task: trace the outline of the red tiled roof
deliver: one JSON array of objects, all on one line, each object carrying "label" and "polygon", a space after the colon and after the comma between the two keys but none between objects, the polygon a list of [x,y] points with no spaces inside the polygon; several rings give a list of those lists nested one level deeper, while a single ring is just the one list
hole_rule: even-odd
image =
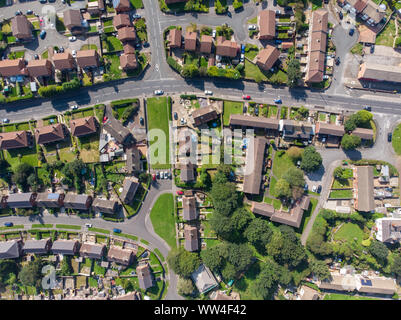
[{"label": "red tiled roof", "polygon": [[88,117],[71,120],[70,121],[71,134],[74,136],[82,136],[94,133],[97,131],[97,121],[95,117],[94,116],[90,116]]},{"label": "red tiled roof", "polygon": [[53,124],[55,125],[51,125],[38,128],[35,129],[35,133],[36,143],[39,144],[43,144],[62,140],[65,138],[63,125],[61,124]]},{"label": "red tiled roof", "polygon": [[271,10],[264,10],[259,13],[258,17],[259,35],[259,39],[273,39],[275,36],[276,32],[275,28],[276,24],[275,17],[275,12]]}]

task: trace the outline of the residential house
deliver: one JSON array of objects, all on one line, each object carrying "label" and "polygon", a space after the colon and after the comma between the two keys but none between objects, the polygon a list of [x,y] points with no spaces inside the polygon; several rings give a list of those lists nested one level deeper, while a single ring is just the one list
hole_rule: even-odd
[{"label": "residential house", "polygon": [[354,135],[360,137],[361,139],[366,141],[373,140],[374,136],[374,132],[373,129],[360,128],[356,128],[356,129],[352,131],[352,135]]},{"label": "residential house", "polygon": [[171,48],[180,48],[182,43],[182,30],[180,29],[171,29],[167,37],[168,42],[168,46]]},{"label": "residential house", "polygon": [[130,54],[136,54],[136,50],[134,44],[130,42],[126,42],[128,43],[124,43],[123,48],[123,53],[127,55]]},{"label": "residential house", "polygon": [[25,67],[25,63],[24,59],[20,58],[20,59],[11,60],[7,59],[3,60],[0,60],[0,74],[3,78],[8,77],[23,75],[27,75],[27,71]]},{"label": "residential house", "polygon": [[119,29],[118,30],[118,34],[117,36],[120,41],[124,43],[124,42],[131,41],[136,41],[137,37],[136,32],[134,27],[123,27]]},{"label": "residential house", "polygon": [[32,29],[32,25],[29,21],[25,15],[17,15],[11,19],[11,28],[12,34],[17,40],[22,41],[33,40]]},{"label": "residential house", "polygon": [[385,10],[381,9],[379,5],[370,0],[345,0],[344,3],[344,10],[348,10],[354,14],[357,15],[370,26],[374,26],[381,22],[386,15]]},{"label": "residential house", "polygon": [[240,300],[239,294],[234,294],[234,292],[231,292],[231,295],[227,295],[225,292],[218,290],[214,291],[210,294],[210,299],[213,300],[218,300],[216,301],[223,300],[223,301],[225,300],[229,301],[230,300]]},{"label": "residential house", "polygon": [[185,221],[189,221],[194,220],[198,218],[198,212],[196,206],[196,200],[194,196],[183,196],[182,198],[183,214],[183,218]]},{"label": "residential house", "polygon": [[69,9],[63,12],[63,21],[65,26],[70,32],[72,35],[80,34],[85,31],[85,28],[83,24],[83,21],[81,13],[79,9]]},{"label": "residential house", "polygon": [[344,126],[342,125],[337,125],[328,123],[318,122],[317,122],[315,126],[315,131],[317,138],[323,142],[327,142],[327,146],[339,146],[340,141],[345,132],[344,130]]},{"label": "residential house", "polygon": [[58,124],[54,124],[42,127],[38,127],[34,129],[35,137],[37,145],[38,144],[45,144],[64,140],[66,136],[65,133],[65,128],[63,124],[57,123]]},{"label": "residential house", "polygon": [[184,246],[186,250],[191,252],[200,250],[199,249],[199,238],[198,231],[196,226],[193,226],[185,225],[184,230],[185,243]]},{"label": "residential house", "polygon": [[273,66],[279,58],[280,54],[279,50],[275,47],[268,45],[265,48],[260,51],[256,57],[256,64],[262,69],[266,71],[269,71]]},{"label": "residential house", "polygon": [[126,177],[123,182],[123,190],[120,195],[120,198],[122,202],[126,204],[130,204],[133,200],[136,192],[139,186],[139,180],[135,177]]},{"label": "residential house", "polygon": [[29,74],[32,78],[47,77],[48,77],[52,76],[53,72],[53,66],[49,59],[40,59],[38,60],[32,60],[28,61],[27,70]]},{"label": "residential house", "polygon": [[2,199],[2,206],[4,207],[8,206],[10,208],[31,208],[35,206],[36,205],[36,201],[37,193],[33,192],[28,192],[26,193],[11,193],[7,196],[3,196]]},{"label": "residential house", "polygon": [[102,259],[105,253],[106,247],[104,244],[99,244],[87,242],[86,242],[81,245],[79,252],[79,254],[81,257],[93,259]]},{"label": "residential house", "polygon": [[41,193],[38,193],[37,196],[36,200],[37,204],[38,207],[47,208],[59,208],[63,206],[64,204],[64,200],[65,194],[63,193],[52,193],[45,192]]},{"label": "residential house", "polygon": [[197,42],[197,34],[198,33],[194,32],[187,31],[185,35],[185,50],[188,51],[194,51],[196,50]]},{"label": "residential house", "polygon": [[90,208],[93,199],[92,196],[84,194],[78,194],[68,193],[65,195],[64,202],[64,206],[66,209],[87,210]]},{"label": "residential house", "polygon": [[117,13],[126,12],[130,11],[131,9],[131,5],[129,0],[112,0],[113,6]]},{"label": "residential house", "polygon": [[284,140],[295,140],[293,139],[302,140],[311,140],[315,133],[315,127],[313,124],[305,122],[299,122],[294,120],[290,120],[284,119],[286,120],[280,120],[280,131],[282,132],[282,136]]},{"label": "residential house", "polygon": [[51,250],[53,254],[72,255],[74,255],[78,253],[80,244],[78,240],[57,240],[53,242],[53,243]]},{"label": "residential house", "polygon": [[19,258],[21,254],[21,241],[17,240],[11,240],[9,241],[1,241],[0,244],[0,259],[12,259]]},{"label": "residential house", "polygon": [[132,140],[133,138],[131,133],[129,129],[123,126],[121,122],[114,118],[114,117],[110,116],[107,121],[103,124],[103,129],[104,129],[120,144],[129,144]]},{"label": "residential house", "polygon": [[222,36],[218,36],[217,39],[216,51],[216,55],[222,56],[229,57],[233,58],[237,56],[239,50],[239,46],[235,41],[227,40]]},{"label": "residential house", "polygon": [[200,52],[209,54],[212,52],[213,42],[213,37],[209,35],[202,35],[200,41]]},{"label": "residential house", "polygon": [[114,16],[113,21],[113,26],[117,29],[119,29],[125,27],[132,27],[132,23],[130,17],[128,13],[122,13]]},{"label": "residential house", "polygon": [[374,185],[373,178],[374,180],[373,167],[371,166],[354,166],[354,209],[360,211],[365,212],[369,212],[374,211],[376,207],[374,199]]},{"label": "residential house", "polygon": [[395,243],[399,243],[401,240],[401,218],[394,218],[387,217],[383,218],[380,218],[375,221],[376,227],[376,239],[379,241],[392,244]]},{"label": "residential house", "polygon": [[138,66],[137,57],[136,59],[136,54],[127,54],[123,53],[125,54],[120,55],[120,65],[123,70],[127,70],[136,69]]},{"label": "residential house", "polygon": [[305,285],[302,285],[300,289],[298,299],[296,300],[319,300],[319,293],[317,290],[313,289],[312,288]]},{"label": "residential house", "polygon": [[[365,62],[361,64],[358,74],[358,80],[369,81],[376,81],[396,83],[401,83],[401,66],[388,65],[370,62]],[[1,68],[0,71],[1,73]]]},{"label": "residential house", "polygon": [[191,275],[191,277],[195,284],[200,294],[203,294],[210,291],[218,286],[218,284],[212,272],[203,264],[201,264]]},{"label": "residential house", "polygon": [[325,70],[324,66],[325,62],[326,50],[327,45],[328,23],[328,12],[323,9],[320,9],[313,11],[312,16],[310,23],[308,43],[308,54],[307,69],[305,78],[305,82],[310,83],[318,83],[323,81],[323,77]]},{"label": "residential house", "polygon": [[54,53],[52,58],[54,66],[56,70],[65,71],[72,70],[76,68],[75,61],[71,54],[67,52],[62,52],[64,53]]},{"label": "residential house", "polygon": [[87,68],[95,68],[99,66],[99,56],[96,50],[92,49],[88,50],[81,50],[77,51],[77,55],[76,57],[77,63],[79,67],[84,69]]},{"label": "residential house", "polygon": [[259,194],[261,189],[262,175],[263,167],[264,163],[266,143],[267,141],[263,138],[258,137],[253,139],[253,144],[251,140],[248,145],[247,152],[245,162],[245,167],[243,189],[244,193],[251,194]]},{"label": "residential house", "polygon": [[272,10],[262,10],[258,15],[257,23],[259,30],[259,39],[262,40],[270,40],[275,38],[276,34],[276,27],[275,12]]},{"label": "residential house", "polygon": [[194,123],[195,126],[200,126],[200,125],[208,123],[210,121],[216,120],[218,117],[216,110],[212,108],[214,107],[208,106],[203,107],[199,108],[192,112],[192,116]]},{"label": "residential house", "polygon": [[359,37],[358,42],[363,43],[361,44],[368,45],[375,44],[376,40],[376,33],[372,30],[365,26],[360,26],[359,30]]},{"label": "residential house", "polygon": [[109,200],[97,198],[96,197],[93,201],[92,205],[92,209],[96,211],[96,212],[100,212],[108,214],[115,214],[118,209],[119,205],[117,201],[115,200]]},{"label": "residential house", "polygon": [[131,148],[126,149],[127,160],[126,161],[126,170],[128,174],[131,174],[136,171],[141,171],[141,155],[139,149],[135,147],[131,147]]},{"label": "residential house", "polygon": [[124,249],[120,247],[112,245],[108,251],[107,258],[109,262],[114,262],[126,266],[130,265],[133,261],[134,256],[133,255],[133,251],[128,249]]},{"label": "residential house", "polygon": [[0,133],[0,150],[8,150],[12,149],[28,147],[28,146],[32,145],[33,139],[32,135],[30,131],[18,131],[14,132],[10,132]]},{"label": "residential house", "polygon": [[87,8],[87,12],[92,16],[100,15],[101,14],[105,11],[105,7],[104,0],[97,0],[89,2],[88,1]]},{"label": "residential house", "polygon": [[87,117],[70,120],[70,125],[71,133],[73,136],[80,137],[95,133],[96,133],[99,125],[95,117],[94,116],[91,116]]},{"label": "residential house", "polygon": [[153,281],[149,264],[147,263],[137,266],[136,271],[138,278],[139,286],[142,290],[146,290],[151,287],[153,286]]},{"label": "residential house", "polygon": [[230,114],[230,126],[234,127],[245,128],[255,128],[264,129],[268,135],[274,135],[278,134],[279,126],[279,120],[277,119],[251,116],[239,114]]},{"label": "residential house", "polygon": [[192,162],[187,162],[180,165],[180,180],[186,183],[191,182],[195,180],[194,168],[194,164],[190,163]]},{"label": "residential house", "polygon": [[32,240],[34,239],[25,241],[25,242],[23,246],[23,253],[26,254],[39,254],[37,255],[44,254],[48,254],[50,250],[52,243],[50,238],[46,238],[48,239]]}]

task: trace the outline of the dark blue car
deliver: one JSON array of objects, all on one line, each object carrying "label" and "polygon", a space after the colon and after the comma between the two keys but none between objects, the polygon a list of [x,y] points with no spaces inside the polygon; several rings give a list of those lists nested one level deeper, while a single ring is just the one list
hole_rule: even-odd
[{"label": "dark blue car", "polygon": [[47,31],[43,30],[39,33],[41,34],[39,35],[42,40],[46,37],[46,32]]},{"label": "dark blue car", "polygon": [[241,46],[241,54],[245,54],[245,46],[243,43]]},{"label": "dark blue car", "polygon": [[12,227],[13,225],[13,223],[11,222],[7,222],[3,224],[7,227]]},{"label": "dark blue car", "polygon": [[353,36],[353,35],[355,31],[354,27],[353,29],[352,27],[349,32],[349,35],[352,36]]},{"label": "dark blue car", "polygon": [[115,228],[113,230],[114,233],[121,233],[121,229]]}]

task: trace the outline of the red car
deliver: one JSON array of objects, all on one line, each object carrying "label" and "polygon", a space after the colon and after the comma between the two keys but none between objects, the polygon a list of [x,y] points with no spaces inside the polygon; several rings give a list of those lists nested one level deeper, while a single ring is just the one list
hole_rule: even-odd
[{"label": "red car", "polygon": [[251,98],[251,96],[247,95],[243,95],[242,99],[243,98],[245,100],[250,100]]},{"label": "red car", "polygon": [[184,193],[184,192],[180,190],[176,192],[178,195],[183,195]]},{"label": "red car", "polygon": [[156,181],[156,175],[154,173],[152,176],[152,180],[155,181]]}]

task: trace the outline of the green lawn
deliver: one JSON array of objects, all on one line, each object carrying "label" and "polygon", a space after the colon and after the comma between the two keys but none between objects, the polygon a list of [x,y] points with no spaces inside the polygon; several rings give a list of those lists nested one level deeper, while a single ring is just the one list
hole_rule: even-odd
[{"label": "green lawn", "polygon": [[31,148],[21,148],[17,149],[3,150],[4,159],[12,166],[14,166],[20,163],[27,163],[33,166],[37,166],[38,165],[38,161],[36,152],[36,148],[35,146]]},{"label": "green lawn", "polygon": [[394,150],[397,154],[401,155],[401,124],[395,128],[395,129],[393,133],[392,141],[392,145],[394,149]]},{"label": "green lawn", "polygon": [[349,199],[353,197],[353,191],[349,189],[346,189],[342,190],[334,190],[330,192],[330,194],[329,198],[336,199]]},{"label": "green lawn", "polygon": [[176,248],[176,234],[175,230],[174,207],[174,202],[173,195],[169,193],[170,194],[163,194],[158,198],[153,207],[150,214],[150,218],[155,232],[162,238],[164,239],[171,248]]},{"label": "green lawn", "polygon": [[273,162],[273,173],[279,180],[287,170],[292,167],[296,167],[292,161],[289,157],[286,152],[284,153],[280,156],[281,152],[276,152],[275,155]]},{"label": "green lawn", "polygon": [[98,228],[97,228],[91,227],[93,228],[88,228],[89,231],[101,233],[108,234],[110,234],[110,231],[104,229]]},{"label": "green lawn", "polygon": [[334,236],[334,240],[343,240],[351,242],[356,237],[359,244],[363,239],[364,234],[362,229],[356,224],[350,222],[345,224],[336,232]]},{"label": "green lawn", "polygon": [[69,229],[80,230],[81,228],[81,226],[77,225],[72,225],[60,224],[56,224],[56,228],[61,229]]},{"label": "green lawn", "polygon": [[339,294],[331,293],[332,294],[327,294],[325,295],[323,300],[381,300],[379,299],[369,297],[357,296],[343,294]]},{"label": "green lawn", "polygon": [[[153,169],[159,169],[170,168],[169,131],[169,116],[168,114],[169,110],[168,105],[168,101],[167,97],[155,97],[147,99],[147,108],[149,131],[153,129],[158,129],[163,131],[165,136],[159,138],[165,141],[164,145],[158,142],[159,137],[155,131],[154,137],[156,138],[150,140],[154,142],[150,146],[150,163]],[[164,157],[163,152],[165,155]]]},{"label": "green lawn", "polygon": [[260,263],[262,263],[258,261],[251,266],[240,279],[235,281],[233,288],[233,291],[241,293],[240,294],[240,296],[242,300],[257,300],[257,296],[256,298],[250,289],[250,287],[251,283],[255,280],[260,272]]},{"label": "green lawn", "polygon": [[137,9],[143,8],[143,5],[142,0],[130,0],[132,6]]},{"label": "green lawn", "polygon": [[103,42],[103,47],[107,49],[107,52],[120,51],[124,49],[120,40],[113,36],[108,36]]},{"label": "green lawn", "polygon": [[339,179],[334,179],[333,183],[332,188],[338,189],[339,188],[346,188],[351,187],[351,179],[345,179],[337,180]]},{"label": "green lawn", "polygon": [[394,37],[396,37],[397,36],[395,27],[395,23],[394,19],[391,19],[391,20],[386,26],[384,30],[377,35],[375,44],[378,45],[382,45],[386,46],[393,47]]},{"label": "green lawn", "polygon": [[266,75],[261,71],[257,65],[255,65],[247,60],[245,60],[245,78],[254,80],[258,77],[264,81],[268,80],[267,79]]},{"label": "green lawn", "polygon": [[243,102],[235,101],[224,101],[223,108],[223,125],[225,126],[229,126],[230,119],[230,115],[233,114],[242,114],[243,112]]}]

